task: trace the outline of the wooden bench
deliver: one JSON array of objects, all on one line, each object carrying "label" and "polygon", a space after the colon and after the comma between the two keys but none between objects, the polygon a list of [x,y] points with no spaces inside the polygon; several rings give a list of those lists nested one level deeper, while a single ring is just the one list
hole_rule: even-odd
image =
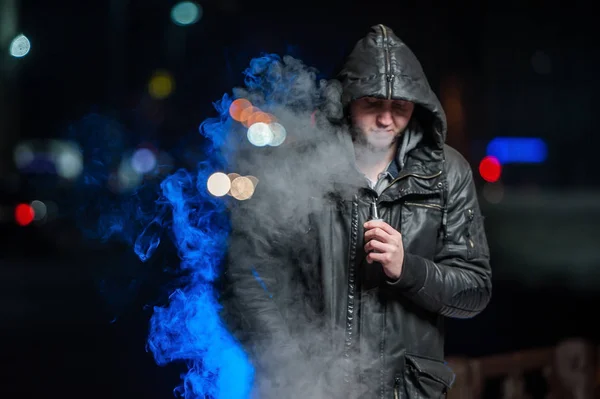
[{"label": "wooden bench", "polygon": [[452,388],[448,393],[448,399],[487,399],[485,392],[485,387],[493,381],[499,384],[499,395],[493,397],[505,399],[538,399],[528,391],[525,381],[527,375],[536,372],[541,376],[545,384],[545,394],[544,399],[595,399],[600,398],[600,369],[599,365],[600,353],[600,348],[583,339],[573,338],[564,341],[553,347],[527,350],[478,358],[470,358],[452,357],[448,358],[448,362],[456,374],[456,379]]}]

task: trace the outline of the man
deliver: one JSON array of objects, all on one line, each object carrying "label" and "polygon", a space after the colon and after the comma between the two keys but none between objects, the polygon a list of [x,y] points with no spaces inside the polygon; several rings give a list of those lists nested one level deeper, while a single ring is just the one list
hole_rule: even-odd
[{"label": "man", "polygon": [[[418,61],[409,48],[385,25],[377,25],[356,44],[332,88],[339,88],[340,132],[341,148],[352,148],[348,178],[335,183],[326,202],[310,215],[305,235],[281,233],[253,241],[238,237],[256,268],[253,278],[241,268],[232,268],[230,274],[239,298],[244,298],[241,308],[246,330],[256,333],[251,348],[258,353],[270,353],[256,362],[259,371],[274,375],[269,389],[284,386],[277,394],[293,398],[291,385],[303,379],[318,383],[306,369],[318,368],[318,359],[329,365],[320,371],[334,388],[322,397],[399,398],[442,398],[453,384],[454,374],[444,363],[444,317],[466,318],[475,316],[485,308],[491,296],[491,275],[488,246],[470,167],[459,153],[445,144],[446,120],[441,105],[429,85]],[[319,320],[318,327],[327,332],[331,358],[323,359],[324,348],[306,340],[302,328],[311,317]],[[296,269],[300,277],[290,277],[281,271],[282,257],[290,264],[301,264]],[[291,289],[292,281],[304,287],[302,291]],[[287,379],[282,376],[293,371],[295,378]],[[290,369],[292,363],[305,365],[297,369]],[[334,101],[323,108],[337,109]],[[336,113],[327,111],[329,120]]]}]

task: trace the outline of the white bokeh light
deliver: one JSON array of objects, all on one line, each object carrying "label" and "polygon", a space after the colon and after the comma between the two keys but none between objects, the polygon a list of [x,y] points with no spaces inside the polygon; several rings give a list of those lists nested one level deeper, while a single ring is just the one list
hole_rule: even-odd
[{"label": "white bokeh light", "polygon": [[28,38],[24,34],[20,34],[13,39],[9,47],[10,55],[17,58],[23,57],[28,54],[31,48],[31,44]]},{"label": "white bokeh light", "polygon": [[30,204],[34,211],[34,220],[39,221],[45,218],[47,214],[47,206],[43,202],[38,200],[33,200]]},{"label": "white bokeh light", "polygon": [[273,140],[274,134],[268,124],[262,122],[258,122],[253,124],[248,128],[247,137],[251,144],[258,147],[262,147],[270,144]]},{"label": "white bokeh light", "polygon": [[83,169],[83,163],[82,156],[78,148],[74,145],[63,145],[56,150],[53,154],[56,170],[58,175],[66,179],[73,179],[80,175]]},{"label": "white bokeh light", "polygon": [[231,187],[231,181],[228,175],[224,173],[220,172],[216,172],[211,175],[208,179],[207,184],[208,191],[213,195],[219,197],[226,195],[229,191]]},{"label": "white bokeh light", "polygon": [[269,145],[274,147],[279,146],[285,141],[287,134],[286,129],[280,124],[275,122],[270,124],[269,127],[273,135],[273,137],[269,144]]},{"label": "white bokeh light", "polygon": [[133,190],[138,187],[141,183],[143,179],[143,175],[133,168],[131,159],[125,158],[121,162],[116,176],[117,180],[117,190],[121,192],[129,191]]}]

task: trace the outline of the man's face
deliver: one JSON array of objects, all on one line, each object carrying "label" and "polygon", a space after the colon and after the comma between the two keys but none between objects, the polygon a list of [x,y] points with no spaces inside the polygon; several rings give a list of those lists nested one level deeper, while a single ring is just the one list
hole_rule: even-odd
[{"label": "man's face", "polygon": [[374,150],[387,150],[395,143],[408,124],[412,115],[415,106],[412,102],[401,100],[387,100],[371,97],[363,97],[352,102],[350,106],[353,127],[356,135],[355,139],[362,144]]}]

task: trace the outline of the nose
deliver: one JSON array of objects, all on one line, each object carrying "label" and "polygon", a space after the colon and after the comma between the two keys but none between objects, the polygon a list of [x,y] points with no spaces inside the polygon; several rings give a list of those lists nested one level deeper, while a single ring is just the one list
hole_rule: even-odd
[{"label": "nose", "polygon": [[377,123],[382,127],[386,127],[390,126],[393,122],[393,119],[391,106],[386,104],[386,105],[382,106],[378,113],[377,118]]}]

